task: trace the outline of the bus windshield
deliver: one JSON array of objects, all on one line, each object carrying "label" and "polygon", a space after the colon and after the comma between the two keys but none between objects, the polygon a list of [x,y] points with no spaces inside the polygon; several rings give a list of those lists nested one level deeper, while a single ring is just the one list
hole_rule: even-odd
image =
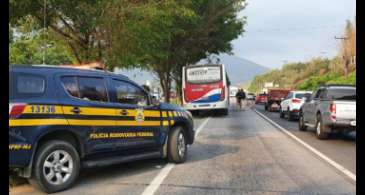
[{"label": "bus windshield", "polygon": [[222,77],[221,71],[221,67],[219,66],[201,66],[197,67],[190,67],[186,69],[186,77],[187,82],[196,84],[211,83],[221,81]]}]

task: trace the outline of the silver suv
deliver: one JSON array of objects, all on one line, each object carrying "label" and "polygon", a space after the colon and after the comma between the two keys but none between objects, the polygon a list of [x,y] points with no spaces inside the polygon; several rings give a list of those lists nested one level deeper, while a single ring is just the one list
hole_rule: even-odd
[{"label": "silver suv", "polygon": [[316,129],[316,134],[319,139],[326,139],[331,132],[336,131],[356,131],[356,87],[352,85],[327,85],[320,87],[313,93],[311,97],[306,99],[303,105],[300,110],[299,119],[299,130],[305,131],[308,126]]}]

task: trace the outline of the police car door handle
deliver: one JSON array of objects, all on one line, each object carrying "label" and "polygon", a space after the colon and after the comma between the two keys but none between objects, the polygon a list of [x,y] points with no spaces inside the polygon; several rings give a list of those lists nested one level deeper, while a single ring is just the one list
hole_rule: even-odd
[{"label": "police car door handle", "polygon": [[124,110],[121,110],[120,114],[124,116],[128,115],[128,111],[126,109],[122,109]]},{"label": "police car door handle", "polygon": [[79,107],[75,107],[70,111],[72,112],[76,114],[77,114],[81,113],[81,109],[80,111]]}]

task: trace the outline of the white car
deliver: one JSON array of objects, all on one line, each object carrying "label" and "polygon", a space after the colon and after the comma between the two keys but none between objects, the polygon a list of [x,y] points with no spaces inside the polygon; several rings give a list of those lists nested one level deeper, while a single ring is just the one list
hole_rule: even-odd
[{"label": "white car", "polygon": [[280,104],[279,112],[280,114],[280,118],[284,118],[286,114],[288,119],[289,120],[293,120],[295,116],[297,119],[299,116],[299,112],[301,107],[305,102],[305,98],[308,98],[312,93],[312,91],[291,91],[287,96],[287,97],[282,100]]},{"label": "white car", "polygon": [[251,93],[247,93],[246,100],[255,100],[255,94]]}]

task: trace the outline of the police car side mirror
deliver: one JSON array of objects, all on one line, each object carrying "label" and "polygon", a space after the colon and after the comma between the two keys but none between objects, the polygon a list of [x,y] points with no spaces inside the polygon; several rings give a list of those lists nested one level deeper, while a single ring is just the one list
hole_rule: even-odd
[{"label": "police car side mirror", "polygon": [[154,96],[152,96],[150,97],[152,105],[155,105],[156,106],[160,104],[160,101]]}]

